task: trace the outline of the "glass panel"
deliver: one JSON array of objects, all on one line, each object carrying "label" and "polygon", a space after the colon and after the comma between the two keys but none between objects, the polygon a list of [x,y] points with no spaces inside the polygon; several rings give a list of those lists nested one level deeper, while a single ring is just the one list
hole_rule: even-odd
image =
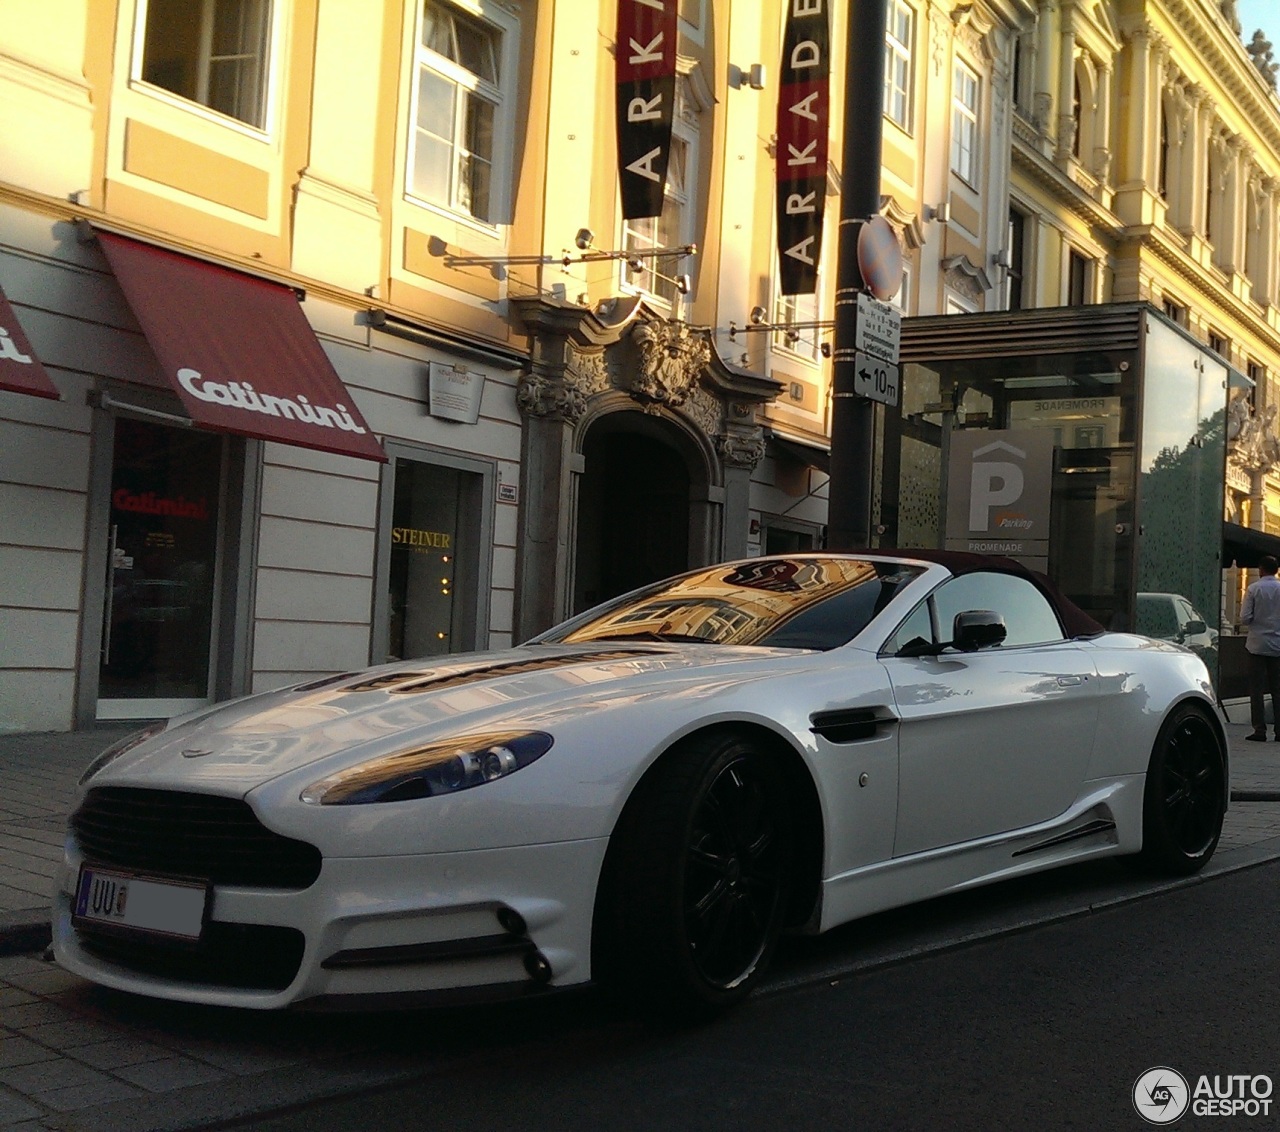
[{"label": "glass panel", "polygon": [[1226,366],[1213,355],[1154,317],[1148,319],[1140,490],[1138,580],[1139,601],[1144,593],[1179,595],[1204,614],[1208,627],[1214,631],[1213,648],[1202,650],[1216,680],[1216,638],[1221,616],[1221,552],[1225,450]]},{"label": "glass panel", "polygon": [[465,124],[467,152],[460,155],[459,185],[459,205],[477,218],[487,220],[490,216],[490,190],[492,170],[494,111],[492,104],[472,93],[463,93],[466,100],[466,119]]},{"label": "glass panel", "polygon": [[496,86],[498,82],[494,35],[489,28],[459,15],[455,17],[455,31],[458,49],[456,60],[469,71]]},{"label": "glass panel", "polygon": [[965,575],[943,584],[934,596],[939,630],[946,640],[952,640],[954,619],[961,612],[977,610],[992,610],[1004,617],[1008,633],[1004,644],[1010,647],[1063,640],[1062,629],[1048,601],[1031,582],[1011,575],[979,572]]},{"label": "glass panel", "polygon": [[427,0],[424,9],[422,40],[423,46],[448,59],[456,61],[458,53],[454,37],[454,22],[453,15],[431,0]]},{"label": "glass panel", "polygon": [[442,138],[452,139],[455,128],[455,105],[456,85],[423,66],[419,70],[420,80],[416,121],[419,128]]},{"label": "glass panel", "polygon": [[449,168],[451,160],[451,148],[447,143],[422,132],[417,132],[414,156],[413,192],[424,199],[444,204],[449,204]]},{"label": "glass panel", "polygon": [[193,18],[188,0],[150,0],[147,9],[143,54],[142,80],[193,101],[196,97],[199,70],[200,34],[200,21]]},{"label": "glass panel", "polygon": [[219,0],[214,9],[212,53],[209,63],[208,104],[211,108],[256,126],[262,125],[265,88],[265,66],[268,31],[269,3],[265,0]]},{"label": "glass panel", "polygon": [[112,480],[110,585],[108,630],[104,635],[99,694],[104,699],[201,699],[208,695],[222,438],[192,430],[169,429],[121,418],[116,423]]},{"label": "glass panel", "polygon": [[474,615],[473,562],[478,536],[473,500],[475,475],[466,472],[404,459],[396,459],[390,558],[388,660],[445,654],[472,648],[470,625]]}]

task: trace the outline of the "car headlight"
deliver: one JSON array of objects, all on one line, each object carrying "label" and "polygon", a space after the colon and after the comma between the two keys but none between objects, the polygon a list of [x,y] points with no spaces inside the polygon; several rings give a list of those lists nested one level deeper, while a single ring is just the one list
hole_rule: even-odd
[{"label": "car headlight", "polygon": [[159,721],[138,732],[132,733],[107,748],[92,761],[78,780],[78,785],[83,785],[113,761],[155,735],[165,730],[169,721]]},{"label": "car headlight", "polygon": [[447,794],[468,789],[506,777],[536,760],[552,746],[552,736],[537,731],[488,733],[449,740],[379,758],[326,777],[305,789],[299,797],[308,804],[345,805],[402,801]]}]

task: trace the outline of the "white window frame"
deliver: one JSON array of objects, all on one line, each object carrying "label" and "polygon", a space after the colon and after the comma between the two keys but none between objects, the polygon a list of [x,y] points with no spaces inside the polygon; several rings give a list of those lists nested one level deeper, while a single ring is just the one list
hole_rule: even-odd
[{"label": "white window frame", "polygon": [[[476,22],[490,26],[496,36],[495,57],[498,73],[496,86],[422,45],[427,0],[417,0],[409,62],[410,78],[405,165],[405,199],[491,234],[507,223],[511,199],[511,176],[510,157],[513,147],[513,124],[517,86],[519,23],[509,13],[487,0],[431,0],[436,6],[451,9]],[[490,161],[489,218],[479,217],[459,203],[456,175],[462,112],[459,102],[454,135],[450,140],[452,157],[448,201],[436,200],[416,191],[414,183],[418,140],[417,119],[422,72],[425,68],[464,89],[479,94],[494,106],[493,145]]]},{"label": "white window frame", "polygon": [[906,315],[910,314],[911,281],[911,264],[904,263],[902,271],[900,287],[894,296],[887,301],[900,310],[902,314]]},{"label": "white window frame", "polygon": [[981,81],[977,72],[960,58],[953,62],[951,164],[952,171],[973,188],[977,186],[979,150],[978,146]]},{"label": "white window frame", "polygon": [[[691,244],[695,228],[698,187],[699,135],[696,128],[688,122],[683,112],[685,98],[682,77],[677,79],[677,92],[673,118],[672,145],[681,144],[685,150],[684,183],[679,189],[673,188],[670,172],[664,185],[664,212],[668,201],[680,208],[676,245]],[[644,270],[634,273],[625,260],[621,262],[621,286],[624,292],[643,295],[656,303],[669,307],[674,315],[680,315],[692,295],[682,295],[674,286],[674,279],[681,274],[694,275],[697,259],[669,257],[659,260],[643,258]],[[634,240],[638,250],[664,245],[657,244],[659,217],[631,221],[623,220],[620,247],[630,249]],[[673,293],[665,294],[650,284],[660,275]]]},{"label": "white window frame", "polygon": [[[884,116],[908,133],[912,131],[913,111],[914,63],[913,45],[915,32],[915,11],[902,0],[887,0],[888,10],[886,30],[883,99],[882,110]],[[898,25],[904,17],[906,25],[906,40],[897,35]],[[898,77],[901,72],[903,82],[899,84]]]},{"label": "white window frame", "polygon": [[[225,113],[203,103],[148,81],[144,77],[148,0],[138,0],[135,11],[131,62],[129,74],[131,86],[155,99],[251,137],[261,139],[272,134],[276,126],[277,83],[280,67],[281,46],[284,39],[282,25],[284,4],[279,0],[266,0],[269,10],[266,20],[266,42],[263,47],[262,110],[260,123],[249,122]],[[210,23],[215,0],[201,0],[205,35],[211,34]],[[207,78],[208,58],[204,61]]]}]

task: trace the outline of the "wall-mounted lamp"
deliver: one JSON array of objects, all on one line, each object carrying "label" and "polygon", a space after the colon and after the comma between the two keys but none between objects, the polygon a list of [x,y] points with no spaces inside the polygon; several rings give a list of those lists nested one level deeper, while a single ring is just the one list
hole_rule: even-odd
[{"label": "wall-mounted lamp", "polygon": [[767,315],[766,309],[762,306],[757,305],[751,308],[749,315],[749,319],[752,325],[758,326],[763,324]]},{"label": "wall-mounted lamp", "polygon": [[737,89],[747,87],[759,91],[765,89],[767,82],[767,70],[765,64],[758,63],[745,67],[730,64],[729,71],[729,85]]},{"label": "wall-mounted lamp", "polygon": [[1002,249],[992,254],[991,259],[994,266],[1008,269],[1011,265],[1011,259],[1010,252],[1006,249]]},{"label": "wall-mounted lamp", "polygon": [[950,202],[944,202],[937,205],[925,205],[923,209],[923,216],[926,221],[935,220],[941,224],[948,224],[951,218],[951,209]]}]

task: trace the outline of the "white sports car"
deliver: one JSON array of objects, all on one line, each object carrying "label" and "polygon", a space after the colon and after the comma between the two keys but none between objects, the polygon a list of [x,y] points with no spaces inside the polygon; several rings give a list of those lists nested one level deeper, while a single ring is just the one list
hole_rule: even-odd
[{"label": "white sports car", "polygon": [[1129,853],[1168,873],[1193,873],[1214,853],[1228,798],[1227,743],[1204,662],[1178,645],[1103,631],[1042,577],[1000,558],[925,552],[760,558],[706,568],[632,592],[578,616],[517,649],[386,665],[231,702],[144,732],[103,753],[83,775],[52,915],[56,956],[67,970],[126,991],[196,1002],[267,1008],[342,999],[367,1005],[534,992],[598,981],[645,1003],[706,1011],[734,1003],[761,979],[781,931],[817,932],[882,909],[1071,862]]}]

